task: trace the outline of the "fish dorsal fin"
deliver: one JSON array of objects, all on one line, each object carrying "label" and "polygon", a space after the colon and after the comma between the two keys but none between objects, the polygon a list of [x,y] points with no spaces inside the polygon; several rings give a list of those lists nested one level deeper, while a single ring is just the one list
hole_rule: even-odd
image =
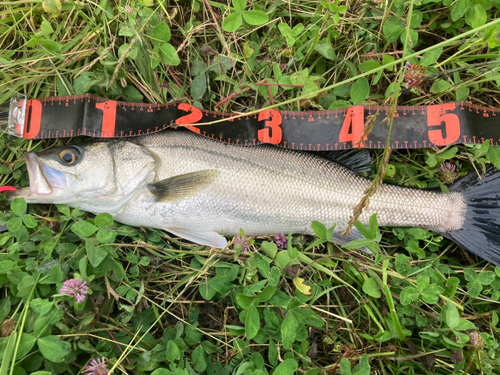
[{"label": "fish dorsal fin", "polygon": [[215,231],[199,230],[191,229],[175,227],[176,228],[167,228],[166,230],[171,233],[175,235],[188,240],[195,243],[212,247],[224,249],[227,244],[227,239]]},{"label": "fish dorsal fin", "polygon": [[147,185],[156,198],[157,202],[165,202],[181,200],[192,196],[204,188],[213,183],[219,174],[219,170],[214,169],[209,169],[175,176]]},{"label": "fish dorsal fin", "polygon": [[372,159],[370,153],[366,150],[353,149],[346,151],[343,150],[339,151],[322,151],[316,152],[316,155],[340,164],[352,170],[357,173],[365,173],[370,171],[371,167]]}]

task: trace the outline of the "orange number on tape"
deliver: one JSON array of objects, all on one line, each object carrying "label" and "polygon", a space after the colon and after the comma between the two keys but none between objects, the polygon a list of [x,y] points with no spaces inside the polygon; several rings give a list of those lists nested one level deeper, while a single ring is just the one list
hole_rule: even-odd
[{"label": "orange number on tape", "polygon": [[364,143],[360,141],[364,131],[364,108],[360,106],[349,107],[346,113],[342,127],[339,136],[339,143],[348,142],[352,142],[352,147],[355,148],[361,147],[365,147]]},{"label": "orange number on tape", "polygon": [[455,109],[455,103],[447,103],[447,104],[427,106],[427,116],[428,126],[438,126],[445,122],[446,138],[443,138],[443,134],[442,130],[428,130],[429,141],[438,146],[442,146],[450,144],[456,141],[460,138],[460,124],[459,117],[453,113],[445,113],[446,111]]},{"label": "orange number on tape", "polygon": [[28,101],[26,111],[26,120],[25,124],[28,125],[28,115],[30,114],[29,128],[25,128],[24,138],[28,139],[32,139],[36,137],[40,131],[41,123],[42,105],[39,100],[32,99]]},{"label": "orange number on tape", "polygon": [[[181,103],[178,105],[178,109],[186,112],[190,112],[190,113],[175,120],[175,123],[179,125],[187,125],[195,123],[199,121],[203,118],[203,114],[201,110],[195,107],[189,105],[185,103]],[[199,128],[192,126],[184,126],[187,128],[197,133],[201,133],[201,130]]]},{"label": "orange number on tape", "polygon": [[259,141],[266,143],[279,144],[282,139],[282,130],[281,126],[282,122],[282,117],[280,112],[271,108],[270,110],[265,110],[259,113],[258,120],[261,121],[265,121],[265,128],[258,130],[258,137]]},{"label": "orange number on tape", "polygon": [[96,108],[103,110],[103,116],[101,134],[102,137],[114,137],[116,122],[116,115],[117,101],[110,100],[105,102],[96,104]]}]

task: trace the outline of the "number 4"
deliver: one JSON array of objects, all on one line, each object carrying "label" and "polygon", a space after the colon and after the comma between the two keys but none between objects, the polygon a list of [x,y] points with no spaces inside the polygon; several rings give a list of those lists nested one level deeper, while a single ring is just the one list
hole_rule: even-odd
[{"label": "number 4", "polygon": [[364,106],[355,106],[353,107],[349,107],[345,115],[344,121],[339,135],[339,143],[352,142],[352,147],[355,148],[361,147],[365,147],[364,142],[360,141],[364,132]]}]

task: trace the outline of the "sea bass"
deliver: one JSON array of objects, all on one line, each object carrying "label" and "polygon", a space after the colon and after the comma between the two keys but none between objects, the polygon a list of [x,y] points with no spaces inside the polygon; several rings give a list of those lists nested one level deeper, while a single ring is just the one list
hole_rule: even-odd
[{"label": "sea bass", "polygon": [[[63,203],[95,214],[110,213],[116,221],[130,225],[162,229],[196,243],[221,248],[227,244],[226,236],[237,235],[242,228],[248,236],[273,235],[281,233],[314,234],[311,228],[312,221],[317,220],[329,227],[336,224],[335,240],[343,244],[358,235],[343,237],[339,234],[346,228],[355,208],[372,182],[341,165],[312,154],[268,145],[249,147],[230,145],[207,138],[186,130],[167,130],[159,133],[135,138],[81,143],[38,153],[27,153],[25,157],[31,186],[8,194],[9,199],[22,196],[29,203]],[[433,230],[450,238],[468,250],[493,263],[500,264],[500,171],[492,168],[480,181],[473,173],[452,186],[448,194],[383,184],[375,193],[359,219],[367,225],[370,215],[377,213],[380,226],[419,227]]]}]

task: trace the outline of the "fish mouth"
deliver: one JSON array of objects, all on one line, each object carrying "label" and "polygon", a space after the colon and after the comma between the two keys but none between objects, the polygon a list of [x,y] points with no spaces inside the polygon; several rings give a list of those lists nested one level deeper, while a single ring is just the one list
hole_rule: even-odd
[{"label": "fish mouth", "polygon": [[30,187],[22,188],[8,193],[7,198],[11,200],[15,198],[25,198],[28,203],[43,203],[52,196],[58,190],[65,190],[68,186],[68,182],[65,174],[50,167],[42,163],[38,158],[35,153],[25,153],[24,156],[28,172],[30,184]]}]

